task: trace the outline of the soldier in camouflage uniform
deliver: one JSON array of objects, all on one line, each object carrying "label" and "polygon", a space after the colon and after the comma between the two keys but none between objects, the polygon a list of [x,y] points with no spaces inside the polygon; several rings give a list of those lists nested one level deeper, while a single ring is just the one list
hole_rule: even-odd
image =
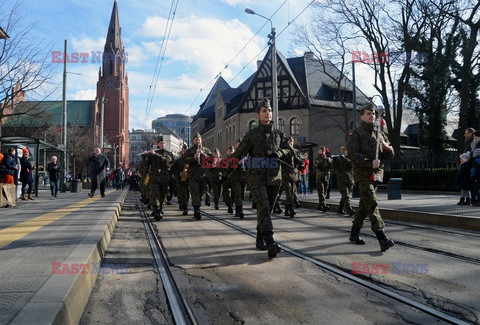
[{"label": "soldier in camouflage uniform", "polygon": [[268,99],[264,99],[257,105],[257,115],[259,119],[258,126],[248,131],[233,156],[237,158],[249,156],[251,163],[248,170],[248,179],[253,198],[256,204],[257,210],[257,232],[256,247],[262,250],[267,249],[269,258],[275,257],[281,250],[280,246],[274,241],[273,234],[273,227],[271,219],[271,213],[276,200],[281,181],[280,164],[278,160],[291,152],[293,148],[289,146],[288,142],[284,133],[273,127],[272,112]]},{"label": "soldier in camouflage uniform", "polygon": [[196,133],[193,138],[193,146],[186,150],[185,155],[185,163],[189,164],[188,171],[189,187],[193,208],[194,206],[194,217],[197,221],[201,219],[200,209],[202,201],[202,197],[205,191],[206,180],[208,173],[208,168],[201,167],[203,162],[202,158],[207,156],[211,159],[212,155],[210,150],[202,145],[202,139],[200,134]]},{"label": "soldier in camouflage uniform", "polygon": [[387,238],[384,231],[385,226],[378,209],[378,204],[376,196],[377,182],[375,175],[376,174],[383,179],[382,161],[385,159],[392,159],[394,155],[394,151],[388,141],[386,134],[379,132],[379,138],[378,159],[376,159],[377,141],[377,126],[375,123],[375,105],[372,103],[363,107],[360,112],[361,125],[353,131],[347,145],[347,149],[353,165],[353,174],[355,183],[359,189],[360,195],[359,207],[355,213],[350,235],[350,241],[362,245],[366,242],[359,235],[361,229],[365,218],[368,217],[371,223],[371,229],[375,234],[380,244],[381,252],[385,251],[394,245],[393,241]]},{"label": "soldier in camouflage uniform", "polygon": [[[232,189],[232,198],[235,204],[235,216],[241,219],[244,219],[243,206],[243,201],[245,197],[245,193],[247,181],[247,172],[245,164],[245,159],[238,161],[238,165],[234,168],[232,173],[229,178]],[[235,143],[235,148],[238,148],[239,144],[240,144],[242,139],[238,139]]]},{"label": "soldier in camouflage uniform", "polygon": [[315,159],[313,164],[315,169],[316,175],[316,184],[319,200],[319,205],[318,209],[324,212],[328,211],[329,207],[326,203],[326,196],[329,184],[331,164],[332,164],[332,159],[326,156],[325,146],[321,146],[318,151],[318,155]]},{"label": "soldier in camouflage uniform", "polygon": [[157,150],[150,150],[148,154],[148,167],[150,179],[149,185],[150,189],[150,202],[153,207],[153,215],[157,221],[163,218],[163,206],[166,198],[169,191],[168,187],[169,181],[170,168],[174,161],[174,158],[172,153],[165,149],[165,142],[162,135],[156,138],[156,142]]},{"label": "soldier in camouflage uniform", "polygon": [[[232,175],[234,168],[231,164],[228,164],[227,168],[224,168],[223,174],[222,187],[222,192],[224,201],[227,206],[227,212],[231,214],[233,213],[233,205],[232,182],[230,176]],[[227,154],[226,158],[230,159],[235,150],[236,149],[232,146],[231,146],[227,148]]]},{"label": "soldier in camouflage uniform", "polygon": [[150,205],[150,201],[149,200],[150,196],[148,188],[149,177],[148,174],[148,156],[146,151],[141,154],[140,153],[141,160],[138,167],[138,175],[140,178],[139,184],[139,188],[141,196],[141,201],[148,206]]},{"label": "soldier in camouflage uniform", "polygon": [[285,193],[286,197],[285,206],[285,216],[290,216],[288,217],[293,218],[296,213],[294,208],[295,200],[294,194],[296,185],[297,177],[296,172],[300,166],[304,163],[300,153],[297,149],[293,148],[294,144],[294,140],[291,136],[287,138],[289,145],[294,149],[289,153],[281,158],[282,165],[281,169],[282,179],[282,188]]},{"label": "soldier in camouflage uniform", "polygon": [[184,156],[187,149],[186,143],[182,145],[182,150],[179,155],[179,158],[175,160],[175,161],[171,168],[171,171],[175,179],[177,191],[177,198],[179,206],[179,210],[183,210],[183,215],[188,215],[188,203],[189,199],[188,178],[188,173],[186,170],[189,166],[185,164],[185,160]]},{"label": "soldier in camouflage uniform", "polygon": [[351,161],[347,155],[348,153],[348,149],[344,146],[341,148],[342,154],[338,156],[333,158],[333,167],[336,171],[337,185],[341,195],[341,199],[339,205],[338,214],[345,214],[344,208],[346,208],[349,216],[352,216],[355,212],[350,204],[350,193],[352,192],[353,184],[352,165]]},{"label": "soldier in camouflage uniform", "polygon": [[222,174],[223,170],[220,165],[221,159],[220,152],[217,147],[214,151],[214,155],[211,163],[211,167],[208,176],[211,189],[211,194],[213,199],[215,211],[219,209],[219,200],[221,193]]}]

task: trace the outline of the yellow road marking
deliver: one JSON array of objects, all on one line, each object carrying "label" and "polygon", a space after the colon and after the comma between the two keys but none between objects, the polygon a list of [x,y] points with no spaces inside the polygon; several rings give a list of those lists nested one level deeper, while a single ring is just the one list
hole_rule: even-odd
[{"label": "yellow road marking", "polygon": [[[58,209],[52,212],[48,213],[42,215],[20,223],[10,227],[0,230],[0,249],[5,246],[37,230],[69,214],[79,210],[87,205],[100,199],[102,197],[99,196],[86,199],[63,208]],[[113,192],[113,190],[106,192],[106,194]]]}]

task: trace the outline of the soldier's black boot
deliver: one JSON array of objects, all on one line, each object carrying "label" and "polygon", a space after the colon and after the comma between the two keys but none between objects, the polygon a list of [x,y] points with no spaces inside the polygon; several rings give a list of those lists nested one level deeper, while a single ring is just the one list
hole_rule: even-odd
[{"label": "soldier's black boot", "polygon": [[290,205],[286,205],[285,208],[285,213],[284,215],[288,217],[290,216]]},{"label": "soldier's black boot", "polygon": [[263,251],[267,250],[267,246],[265,244],[262,236],[260,235],[262,234],[257,233],[256,240],[256,248]]},{"label": "soldier's black boot", "polygon": [[197,220],[201,220],[200,206],[195,206],[194,209],[194,219]]},{"label": "soldier's black boot", "polygon": [[159,221],[160,219],[160,215],[159,208],[157,206],[153,206],[152,216],[153,216],[156,221]]},{"label": "soldier's black boot", "polygon": [[163,204],[162,206],[161,204],[158,210],[159,218],[162,219],[164,214],[163,208]]},{"label": "soldier's black boot", "polygon": [[256,205],[254,200],[252,200],[252,209],[256,209]]},{"label": "soldier's black boot", "polygon": [[360,237],[359,236],[360,231],[360,227],[353,225],[352,226],[349,240],[354,243],[358,244],[359,245],[364,245],[365,243],[365,241]]},{"label": "soldier's black boot", "polygon": [[233,214],[233,209],[232,205],[228,205],[227,208],[228,206],[228,211],[226,211],[230,214]]},{"label": "soldier's black boot", "polygon": [[458,201],[457,205],[464,205],[465,201],[465,198],[461,197],[459,203]]},{"label": "soldier's black boot", "polygon": [[235,217],[237,217],[241,219],[242,220],[244,219],[243,206],[236,206],[235,211],[236,209],[235,213]]},{"label": "soldier's black boot", "polygon": [[206,206],[210,206],[210,199],[211,198],[207,197],[205,199],[205,204]]},{"label": "soldier's black boot", "polygon": [[276,204],[275,204],[274,208],[274,212],[278,214],[281,214],[283,211],[278,203]]},{"label": "soldier's black boot", "polygon": [[467,197],[465,201],[464,205],[466,205],[470,206],[471,204],[471,198]]},{"label": "soldier's black boot", "polygon": [[326,212],[329,210],[329,206],[324,203],[319,205],[321,206],[320,207],[321,211],[325,213]]},{"label": "soldier's black boot", "polygon": [[348,206],[347,209],[349,216],[351,217],[355,214],[355,210],[350,206]]},{"label": "soldier's black boot", "polygon": [[344,203],[340,204],[338,210],[338,214],[344,215],[345,213],[344,209],[343,211],[344,204],[342,204]]},{"label": "soldier's black boot", "polygon": [[376,234],[376,236],[380,244],[381,251],[384,252],[389,249],[389,248],[394,246],[394,241],[388,238],[383,230],[379,230]]},{"label": "soldier's black boot", "polygon": [[219,210],[219,202],[217,201],[218,202],[214,202],[214,206],[215,210]]},{"label": "soldier's black boot", "polygon": [[299,208],[300,206],[300,204],[297,198],[296,200],[295,198],[294,203],[294,208]]},{"label": "soldier's black boot", "polygon": [[188,215],[188,206],[186,205],[184,205],[182,209],[183,211],[182,215],[183,214],[184,215]]},{"label": "soldier's black boot", "polygon": [[293,218],[295,216],[296,212],[293,206],[290,206],[289,209],[289,214],[290,218]]},{"label": "soldier's black boot", "polygon": [[274,241],[272,232],[264,232],[263,235],[264,240],[267,247],[268,252],[268,256],[270,259],[276,257],[276,256],[281,250],[280,246]]}]

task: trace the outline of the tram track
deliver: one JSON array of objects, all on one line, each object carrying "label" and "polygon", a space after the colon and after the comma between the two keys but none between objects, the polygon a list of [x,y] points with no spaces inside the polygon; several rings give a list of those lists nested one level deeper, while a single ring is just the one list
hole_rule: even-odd
[{"label": "tram track", "polygon": [[[320,260],[293,248],[287,246],[283,244],[279,243],[283,251],[302,260],[310,262],[324,270],[340,277],[346,279],[394,300],[404,305],[409,306],[438,319],[446,322],[450,324],[470,324],[463,320],[428,305],[421,303],[379,285],[379,284],[371,282],[371,279],[367,279],[360,276],[353,275],[342,268],[325,261]],[[256,234],[251,231],[244,228],[224,219],[202,210],[202,215],[220,223],[228,227],[236,230],[244,234],[255,238]]]},{"label": "tram track", "polygon": [[178,325],[198,325],[198,324],[188,304],[178,288],[176,282],[170,269],[166,254],[156,233],[139,197],[138,193],[135,192],[136,201],[147,235],[150,246],[156,263],[157,271],[160,277],[167,299],[170,310],[175,324]]}]

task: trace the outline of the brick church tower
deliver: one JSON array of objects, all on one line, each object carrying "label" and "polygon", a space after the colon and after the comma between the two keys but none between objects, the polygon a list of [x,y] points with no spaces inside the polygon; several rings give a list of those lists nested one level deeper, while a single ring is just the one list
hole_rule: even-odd
[{"label": "brick church tower", "polygon": [[128,76],[125,70],[125,64],[127,61],[127,54],[123,46],[118,12],[117,1],[115,0],[108,29],[102,62],[102,66],[99,71],[99,78],[97,83],[96,112],[97,119],[96,130],[97,140],[100,133],[100,129],[102,97],[104,100],[104,152],[108,157],[113,168],[121,163],[125,166],[129,164],[129,154],[130,148],[128,128],[129,126],[129,99]]}]

